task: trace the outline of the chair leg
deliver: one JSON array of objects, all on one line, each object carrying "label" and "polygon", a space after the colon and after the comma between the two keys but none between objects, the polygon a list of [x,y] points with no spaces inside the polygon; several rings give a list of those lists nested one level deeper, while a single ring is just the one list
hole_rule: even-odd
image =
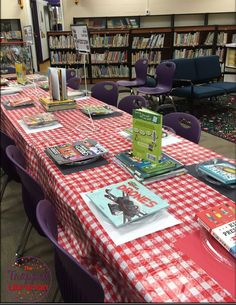
[{"label": "chair leg", "polygon": [[[0,204],[2,201],[2,199],[7,185],[10,180],[11,180],[7,174],[6,174],[2,177],[0,178],[3,179],[4,179],[3,183],[1,183],[1,189],[0,200]],[[5,179],[4,178],[4,176],[6,176]]]},{"label": "chair leg", "polygon": [[173,103],[173,107],[176,113],[176,110],[177,112],[176,106],[175,106],[173,97],[169,95],[169,97],[171,101],[172,105]]},{"label": "chair leg", "polygon": [[56,302],[59,291],[59,288],[57,287],[52,300],[53,303]]},{"label": "chair leg", "polygon": [[16,256],[16,262],[21,258],[24,252],[25,248],[26,245],[30,234],[33,226],[32,225],[28,219],[24,227],[19,244],[18,245],[15,256]]}]

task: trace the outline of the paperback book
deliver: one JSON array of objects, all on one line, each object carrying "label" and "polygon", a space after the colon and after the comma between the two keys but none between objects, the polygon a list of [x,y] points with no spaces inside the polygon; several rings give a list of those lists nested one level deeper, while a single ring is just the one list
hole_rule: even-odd
[{"label": "paperback book", "polygon": [[3,102],[3,103],[5,106],[14,108],[26,106],[31,105],[35,104],[34,103],[33,99],[29,97],[19,97],[21,98],[16,98],[13,100],[8,100]]},{"label": "paperback book", "polygon": [[152,162],[157,162],[161,155],[162,126],[162,115],[150,110],[144,108],[142,109],[135,109],[133,113],[133,125],[132,148],[134,156],[143,159],[148,160]]},{"label": "paperback book", "polygon": [[130,179],[116,184],[109,185],[103,188],[91,192],[85,193],[93,203],[111,222],[115,227],[119,227],[138,220],[151,214],[156,213],[163,209],[167,208],[170,205],[158,195],[154,193],[134,179]]},{"label": "paperback book", "polygon": [[109,106],[102,106],[96,105],[92,105],[90,106],[85,106],[81,108],[80,107],[81,112],[85,113],[87,115],[95,116],[111,114],[114,112]]},{"label": "paperback book", "polygon": [[236,207],[234,203],[228,202],[230,203],[223,203],[219,205],[212,208],[206,209],[202,211],[197,214],[197,219],[200,225],[202,225],[205,229],[209,231],[214,238],[227,250],[236,258]]},{"label": "paperback book", "polygon": [[47,113],[36,113],[36,114],[25,116],[22,117],[22,120],[27,127],[30,128],[36,128],[44,126],[53,125],[57,123],[58,123],[57,119],[53,114]]},{"label": "paperback book", "polygon": [[40,102],[43,107],[45,110],[50,112],[51,111],[63,110],[70,109],[75,109],[76,107],[76,101],[72,100],[73,99],[59,100],[53,100],[49,98],[43,97],[44,98],[40,98]]},{"label": "paperback book", "polygon": [[66,100],[67,98],[67,93],[66,74],[66,69],[64,68],[52,68],[50,67],[48,71],[48,75],[49,89],[51,97],[51,99],[56,100]]},{"label": "paperback book", "polygon": [[201,172],[219,181],[224,184],[235,184],[236,182],[236,165],[222,159],[213,159],[213,160],[200,164],[197,169]]},{"label": "paperback book", "polygon": [[49,147],[46,148],[46,152],[56,163],[60,165],[64,165],[68,164],[75,163],[85,164],[85,160],[88,164],[89,161],[94,161],[98,159],[100,157],[108,152],[108,150],[96,141],[92,139],[84,139],[86,140],[77,141],[73,143],[65,143]]}]

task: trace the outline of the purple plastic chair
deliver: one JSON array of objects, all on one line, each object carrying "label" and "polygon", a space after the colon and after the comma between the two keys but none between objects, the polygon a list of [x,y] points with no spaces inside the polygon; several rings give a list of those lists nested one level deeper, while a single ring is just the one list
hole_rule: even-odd
[{"label": "purple plastic chair", "polygon": [[76,70],[74,69],[67,69],[66,72],[66,76],[67,86],[73,89],[78,90],[80,88],[81,78],[76,76]]},{"label": "purple plastic chair", "polygon": [[110,105],[117,106],[118,96],[118,87],[116,83],[111,81],[104,81],[96,84],[91,88],[91,96]]},{"label": "purple plastic chair", "polygon": [[28,218],[24,228],[22,234],[19,244],[16,251],[16,261],[20,261],[19,260],[23,254],[26,245],[31,231],[33,226],[41,236],[45,236],[38,224],[36,217],[36,209],[37,203],[41,200],[45,198],[44,194],[40,186],[31,175],[27,172],[25,159],[15,145],[9,145],[6,149],[6,154],[10,161],[15,168],[21,180],[22,186],[22,199],[24,207],[25,212]]},{"label": "purple plastic chair", "polygon": [[[135,70],[136,76],[135,80],[131,81],[124,81],[126,80],[117,81],[117,85],[119,86],[128,88],[132,95],[134,93],[133,88],[136,87],[144,86],[147,80],[147,74],[148,64],[148,60],[144,58],[142,58],[137,61],[136,62],[134,66]],[[123,92],[121,89],[120,92]]]},{"label": "purple plastic chair", "polygon": [[173,99],[170,95],[172,89],[174,73],[176,68],[175,63],[168,61],[164,61],[166,62],[161,62],[156,68],[156,73],[157,85],[154,87],[139,87],[137,90],[138,94],[140,93],[145,95],[149,97],[150,98],[153,96],[158,97],[158,100],[163,99],[165,99],[166,96],[170,97],[172,104],[174,105]]},{"label": "purple plastic chair", "polygon": [[199,143],[200,138],[201,134],[201,126],[199,120],[194,116],[190,114],[181,112],[172,112],[174,113],[170,113],[163,116],[163,125],[170,127],[176,132],[176,134],[181,136],[195,143]]},{"label": "purple plastic chair", "polygon": [[0,144],[1,142],[0,149],[0,165],[3,170],[2,182],[1,189],[0,202],[2,202],[2,200],[6,187],[9,182],[13,180],[17,182],[20,182],[20,179],[17,173],[15,168],[12,164],[7,157],[6,152],[6,147],[10,145],[15,145],[15,143],[13,139],[6,134],[4,132],[0,131],[1,139]]},{"label": "purple plastic chair", "polygon": [[118,104],[118,108],[130,114],[132,114],[134,108],[135,109],[141,108],[143,107],[147,108],[148,107],[148,103],[146,99],[142,96],[134,95],[129,95],[131,96],[127,96],[121,99]]},{"label": "purple plastic chair", "polygon": [[58,283],[61,294],[64,302],[71,303],[100,303],[104,302],[104,292],[102,287],[98,280],[87,271],[84,267],[80,265],[78,261],[74,259],[71,255],[60,246],[57,241],[57,223],[55,214],[54,209],[50,201],[46,200],[41,200],[37,206],[37,219],[40,226],[45,235],[52,243],[54,247],[55,253],[55,270]]}]

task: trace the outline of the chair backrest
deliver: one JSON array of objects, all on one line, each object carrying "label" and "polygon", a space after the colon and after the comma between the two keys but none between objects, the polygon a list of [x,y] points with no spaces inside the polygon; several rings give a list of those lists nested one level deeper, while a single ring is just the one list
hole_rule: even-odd
[{"label": "chair backrest", "polygon": [[194,116],[190,114],[181,112],[172,112],[174,113],[170,113],[163,116],[163,125],[168,126],[174,129],[177,135],[179,135],[195,143],[199,143],[201,132],[201,126],[199,120]]},{"label": "chair backrest", "polygon": [[1,135],[0,144],[0,163],[1,167],[8,176],[9,179],[13,179],[17,181],[19,181],[19,177],[17,173],[15,168],[9,160],[6,154],[6,147],[10,145],[15,145],[15,144],[14,140],[2,131],[0,131],[0,137]]},{"label": "chair backrest", "polygon": [[78,90],[79,90],[81,81],[80,77],[72,77],[74,78],[70,78],[67,82],[67,86],[73,89]]},{"label": "chair backrest", "polygon": [[27,172],[25,159],[15,145],[9,145],[6,149],[6,154],[9,159],[12,163],[15,168],[21,180],[22,186],[22,199],[24,207],[25,212],[29,220],[38,232],[39,234],[44,235],[41,230],[38,224],[36,217],[36,211],[37,203],[41,200],[45,198],[44,194],[41,187],[31,175]]},{"label": "chair backrest", "polygon": [[110,105],[117,106],[118,94],[119,94],[118,90],[118,86],[115,82],[109,81],[104,81],[96,84],[91,88],[91,96]]},{"label": "chair backrest", "polygon": [[73,303],[73,302],[80,303],[88,303],[104,302],[104,292],[102,287],[96,278],[89,273],[85,268],[66,251],[58,244],[57,237],[57,223],[55,214],[54,209],[51,203],[47,200],[41,200],[37,206],[37,219],[40,226],[42,230],[47,237],[52,243],[54,247],[55,251],[55,270],[57,279],[61,294],[63,298],[64,302]]},{"label": "chair backrest", "polygon": [[118,104],[118,108],[128,113],[132,114],[134,108],[135,109],[141,108],[143,107],[147,108],[148,107],[148,103],[146,99],[142,96],[136,95],[129,95],[131,96],[126,96],[121,99]]},{"label": "chair backrest", "polygon": [[76,74],[76,70],[74,69],[66,69],[66,80],[68,83],[69,79],[73,78],[77,76]]},{"label": "chair backrest", "polygon": [[148,62],[149,61],[145,58],[142,58],[138,60],[135,62],[134,68],[135,66],[136,80],[143,83],[144,84],[146,83],[147,79]]},{"label": "chair backrest", "polygon": [[157,87],[164,88],[167,90],[165,91],[171,91],[173,83],[173,80],[175,72],[176,66],[174,62],[168,61],[163,61],[156,67],[156,71]]}]

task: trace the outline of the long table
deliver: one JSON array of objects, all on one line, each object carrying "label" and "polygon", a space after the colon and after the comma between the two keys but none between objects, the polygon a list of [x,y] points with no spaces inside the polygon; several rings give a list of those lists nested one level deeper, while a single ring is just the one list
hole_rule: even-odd
[{"label": "long table", "polygon": [[[209,186],[188,174],[150,184],[147,187],[158,194],[170,204],[169,212],[181,221],[181,224],[139,238],[121,245],[116,246],[82,198],[81,193],[90,191],[129,179],[130,175],[119,167],[113,160],[114,155],[131,147],[131,143],[122,137],[119,132],[131,126],[131,116],[124,112],[122,116],[109,117],[94,121],[95,131],[87,116],[78,109],[53,112],[63,127],[48,131],[26,134],[18,122],[22,116],[44,111],[39,102],[39,97],[46,96],[45,90],[28,88],[20,95],[35,96],[35,107],[24,108],[15,110],[7,110],[1,104],[1,129],[15,139],[17,145],[26,158],[29,171],[41,184],[50,200],[55,204],[58,220],[63,228],[59,235],[60,242],[74,257],[90,266],[104,286],[106,300],[120,302],[231,302],[236,300],[234,296],[225,289],[192,259],[176,248],[175,243],[181,238],[200,229],[195,217],[197,212],[208,207],[213,207],[218,204],[232,201]],[[109,149],[107,165],[67,175],[63,174],[44,151],[46,147],[65,142],[70,142],[86,138],[93,138]],[[213,158],[222,156],[208,149],[204,148],[185,139],[178,143],[166,146],[162,149],[186,165],[194,164]],[[77,107],[91,104],[99,105],[103,103],[90,96],[77,102]],[[13,98],[15,96],[3,96],[2,101]]]}]

